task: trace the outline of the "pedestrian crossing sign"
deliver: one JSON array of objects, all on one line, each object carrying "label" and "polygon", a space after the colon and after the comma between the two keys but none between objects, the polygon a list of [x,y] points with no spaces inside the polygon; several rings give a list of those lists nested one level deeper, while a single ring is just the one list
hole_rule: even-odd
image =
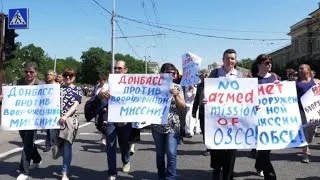
[{"label": "pedestrian crossing sign", "polygon": [[9,9],[8,18],[8,23],[7,21],[8,27],[8,29],[28,29],[29,27],[29,9],[27,8],[20,8],[18,9]]}]

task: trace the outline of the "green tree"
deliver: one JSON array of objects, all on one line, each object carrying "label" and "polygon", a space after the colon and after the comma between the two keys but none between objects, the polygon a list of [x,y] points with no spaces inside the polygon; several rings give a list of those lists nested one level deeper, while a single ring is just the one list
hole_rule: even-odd
[{"label": "green tree", "polygon": [[96,83],[99,78],[100,75],[108,74],[110,71],[108,67],[109,67],[107,51],[106,53],[102,48],[96,47],[91,47],[90,49],[82,53],[81,60],[82,60],[81,71],[81,80],[83,83],[94,84]]},{"label": "green tree", "polygon": [[23,46],[19,43],[17,43],[17,47],[13,53],[15,57],[5,62],[4,63],[5,74],[6,82],[9,83],[18,78],[22,76],[23,66],[24,68],[25,64],[32,61],[37,63],[39,67],[39,72],[38,74],[39,78],[43,78],[43,68],[44,64],[46,64],[48,60],[48,56],[46,55],[44,50],[40,47],[35,46],[34,44],[30,44],[26,46]]},{"label": "green tree", "polygon": [[240,59],[242,60],[238,61],[237,66],[247,69],[249,69],[250,70],[252,65],[254,61],[252,59],[248,58],[244,59]]}]

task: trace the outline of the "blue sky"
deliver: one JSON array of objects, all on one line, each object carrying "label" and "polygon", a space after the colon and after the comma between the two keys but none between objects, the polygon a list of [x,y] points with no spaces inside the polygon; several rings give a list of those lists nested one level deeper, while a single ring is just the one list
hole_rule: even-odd
[{"label": "blue sky", "polygon": [[[160,26],[188,32],[218,36],[242,38],[283,39],[291,39],[287,34],[290,30],[290,26],[307,17],[310,13],[318,8],[318,0],[267,0],[263,1],[251,0],[201,0],[197,1],[169,0],[116,0],[116,13],[129,18],[154,23],[158,22]],[[3,12],[7,15],[8,9],[19,8],[29,8],[30,16],[30,28],[16,31],[20,36],[16,39],[24,45],[32,43],[43,48],[51,57],[64,58],[70,56],[80,60],[82,52],[87,50],[91,47],[100,47],[109,52],[111,45],[111,32],[110,15],[91,0],[13,0],[3,0]],[[115,45],[115,51],[120,53],[129,54],[137,58],[143,58],[151,59],[160,63],[171,62],[181,69],[181,54],[191,52],[203,58],[202,67],[207,67],[208,64],[215,62],[221,63],[222,52],[228,48],[234,48],[238,53],[238,58],[253,58],[262,53],[267,53],[286,45],[290,43],[290,40],[282,41],[240,41],[202,37],[174,32],[144,25],[118,18],[118,23],[125,36],[146,35],[161,33],[166,36],[127,38],[134,50],[130,47],[125,39],[117,39]],[[108,10],[112,10],[112,0],[95,0]],[[189,28],[184,28],[170,25],[198,27],[217,30],[208,30]],[[116,37],[123,36],[117,26]]]}]

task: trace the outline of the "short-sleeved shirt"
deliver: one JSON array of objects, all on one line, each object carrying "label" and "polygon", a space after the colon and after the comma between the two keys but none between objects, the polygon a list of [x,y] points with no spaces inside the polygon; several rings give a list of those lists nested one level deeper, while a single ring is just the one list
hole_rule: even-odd
[{"label": "short-sleeved shirt", "polygon": [[[66,86],[62,86],[61,89],[62,95],[62,115],[65,115],[72,106],[76,100],[77,101],[80,103],[81,103],[82,95],[83,93],[81,88],[77,86],[71,87]],[[70,116],[77,116],[77,109],[73,115]]]},{"label": "short-sleeved shirt", "polygon": [[[169,111],[168,124],[164,125],[152,125],[154,129],[163,134],[172,133],[178,133],[180,130],[180,120],[179,115],[180,115],[178,107],[177,107],[175,102],[172,98]],[[178,84],[174,84],[176,83],[173,84],[174,88],[178,88],[177,89],[179,93],[183,93],[182,87]]]}]

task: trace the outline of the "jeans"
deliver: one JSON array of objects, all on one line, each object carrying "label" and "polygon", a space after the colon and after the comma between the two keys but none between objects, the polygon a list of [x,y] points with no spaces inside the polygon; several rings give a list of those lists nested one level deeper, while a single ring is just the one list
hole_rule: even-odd
[{"label": "jeans", "polygon": [[[177,153],[177,149],[179,138],[179,133],[171,133],[163,134],[152,128],[152,134],[155,142],[156,150],[156,161],[158,172],[158,178],[160,179],[175,180],[176,178],[176,171]],[[167,169],[166,167],[165,158],[165,154],[167,154]]]},{"label": "jeans", "polygon": [[117,126],[116,123],[114,123],[108,122],[106,126],[106,133],[107,145],[106,152],[107,150],[107,155],[108,169],[109,167],[108,174],[111,175],[115,175],[117,174],[116,165],[116,158],[117,142],[117,138],[116,138],[118,135],[118,138],[121,154],[122,163],[125,164],[129,163],[130,159],[130,136],[132,127],[132,123],[127,123],[125,126],[121,127]]},{"label": "jeans", "polygon": [[23,143],[23,149],[21,157],[20,166],[20,173],[24,173],[29,174],[29,166],[32,159],[33,161],[33,163],[39,163],[42,159],[39,153],[35,144],[34,144],[36,132],[38,132],[35,130],[20,130],[19,133]]},{"label": "jeans", "polygon": [[68,174],[70,170],[71,163],[72,157],[72,145],[69,141],[65,140],[64,139],[63,150],[63,160],[62,173],[64,173]]}]

